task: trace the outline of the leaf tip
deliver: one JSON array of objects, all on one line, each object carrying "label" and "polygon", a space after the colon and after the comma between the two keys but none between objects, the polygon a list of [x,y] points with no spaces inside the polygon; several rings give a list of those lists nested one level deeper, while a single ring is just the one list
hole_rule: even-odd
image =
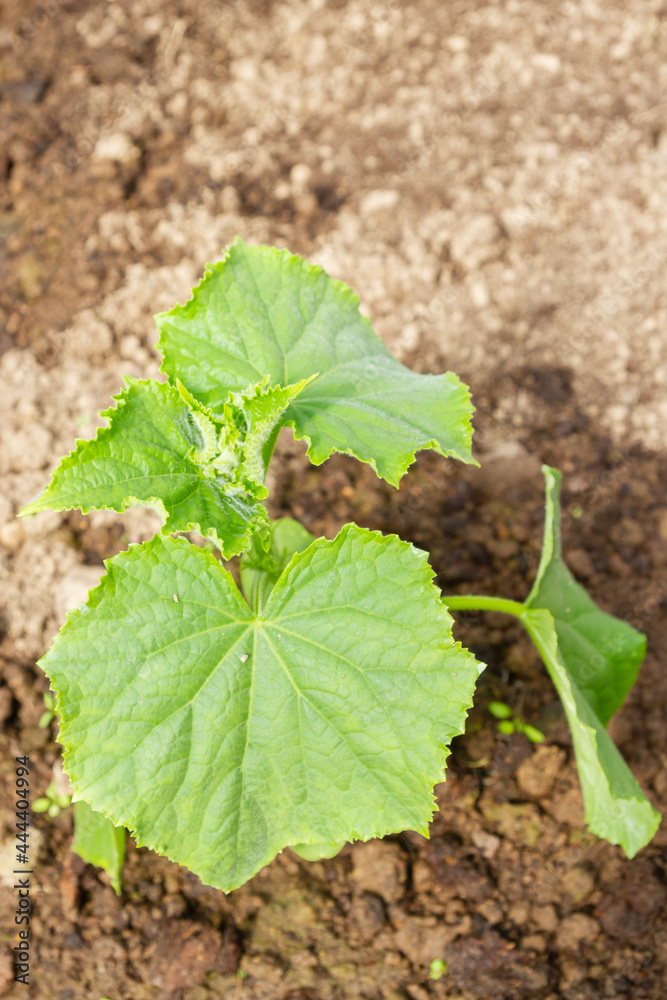
[{"label": "leaf tip", "polygon": [[21,518],[31,516],[44,510],[41,502],[44,496],[44,491],[38,495],[38,497],[25,506],[19,509],[17,516]]}]

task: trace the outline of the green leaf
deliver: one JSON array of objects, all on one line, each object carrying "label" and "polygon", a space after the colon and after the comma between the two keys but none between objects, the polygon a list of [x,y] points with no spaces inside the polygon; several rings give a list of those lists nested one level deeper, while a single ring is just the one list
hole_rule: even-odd
[{"label": "green leaf", "polygon": [[547,484],[544,540],[538,575],[526,603],[530,608],[544,608],[550,611],[554,619],[560,651],[574,682],[604,725],[622,704],[635,681],[646,651],[646,637],[628,624],[602,611],[591,599],[584,588],[577,583],[563,561],[560,531],[559,489],[562,475],[555,469],[544,465],[543,470]]},{"label": "green leaf", "polygon": [[504,703],[496,701],[491,701],[487,707],[489,712],[497,719],[507,719],[512,717],[512,709]]},{"label": "green leaf", "polygon": [[632,857],[651,840],[660,824],[661,817],[647,800],[590,703],[578,687],[563,657],[554,620],[549,611],[535,608],[524,612],[522,620],[538,648],[563,704],[571,730],[585,806],[585,820],[595,834],[623,847],[628,856]]},{"label": "green leaf", "polygon": [[269,382],[268,375],[262,384],[245,393],[231,395],[238,407],[246,416],[247,430],[243,445],[246,474],[251,478],[263,483],[273,450],[277,433],[283,423],[280,419],[293,400],[318,376],[316,372],[292,385],[270,387],[264,383]]},{"label": "green leaf", "polygon": [[430,962],[429,973],[429,978],[434,981],[440,980],[443,976],[447,974],[448,968],[447,963],[443,960],[439,959],[435,959]]},{"label": "green leaf", "polygon": [[545,736],[541,731],[529,724],[522,723],[520,726],[520,730],[532,743],[541,743],[545,741]]},{"label": "green leaf", "polygon": [[92,441],[79,441],[74,451],[59,464],[45,493],[21,513],[30,514],[47,509],[110,509],[121,512],[140,503],[158,510],[163,519],[163,533],[196,530],[216,543],[226,559],[244,550],[253,532],[268,530],[268,519],[261,501],[268,493],[263,485],[266,444],[290,401],[307,383],[307,379],[294,386],[269,388],[265,382],[227,397],[220,420],[190,395],[183,385],[126,379],[127,386],[115,399],[118,405],[102,414],[110,420],[109,426],[100,429]]},{"label": "green leaf", "polygon": [[310,461],[319,465],[334,452],[344,452],[372,465],[380,476],[396,486],[419,449],[431,449],[471,463],[472,411],[468,390],[454,374],[424,375],[412,372],[394,358],[359,311],[359,301],[349,288],[296,255],[268,246],[248,246],[237,237],[223,261],[209,266],[188,303],[156,316],[164,360],[162,368],[169,376],[178,375],[192,393],[219,414],[230,389],[240,389],[268,374],[271,382],[287,385],[319,373],[319,377],[292,402],[285,416],[298,439],[308,440]]},{"label": "green leaf", "polygon": [[123,827],[117,827],[105,816],[95,811],[84,801],[76,801],[73,807],[75,836],[71,849],[86,862],[100,867],[108,873],[111,884],[118,896],[121,894],[121,872],[125,854],[126,832]]},{"label": "green leaf", "polygon": [[652,838],[660,823],[660,816],[646,799],[605,729],[609,717],[620,706],[635,680],[645,652],[646,638],[629,625],[603,612],[573,578],[562,561],[560,532],[559,477],[558,470],[543,466],[547,487],[547,498],[543,552],[536,582],[527,600],[521,619],[536,643],[563,703],[572,734],[584,799],[586,821],[593,832],[615,844],[620,844],[631,857]]},{"label": "green leaf", "polygon": [[195,399],[179,379],[175,380],[182,398],[192,410],[206,439],[206,448],[200,460],[208,464],[217,471],[229,474],[240,469],[246,477],[258,484],[263,483],[278,431],[283,424],[282,417],[291,402],[318,374],[314,374],[293,385],[270,387],[268,375],[262,381],[239,392],[230,392],[223,406],[221,425],[211,410]]},{"label": "green leaf", "polygon": [[410,828],[426,834],[434,806],[432,784],[443,779],[447,744],[462,729],[480,667],[473,657],[451,639],[451,618],[440,601],[425,554],[398,540],[348,524],[332,542],[320,538],[290,560],[260,615],[253,615],[228,572],[209,553],[182,540],[157,537],[116,556],[86,604],[73,612],[41,664],[58,695],[66,767],[78,797],[136,834],[138,841],[192,869],[203,881],[228,891],[242,884],[286,846],[366,839]]},{"label": "green leaf", "polygon": [[242,556],[240,567],[240,578],[244,594],[251,608],[256,612],[264,605],[281,574],[294,554],[302,551],[312,543],[314,536],[298,522],[291,518],[282,518],[272,523],[269,536],[254,535],[249,548]]}]

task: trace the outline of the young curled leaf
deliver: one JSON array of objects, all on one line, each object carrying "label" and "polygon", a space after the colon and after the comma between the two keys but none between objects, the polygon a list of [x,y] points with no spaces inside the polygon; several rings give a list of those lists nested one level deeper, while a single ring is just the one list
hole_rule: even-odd
[{"label": "young curled leaf", "polygon": [[266,471],[266,446],[272,434],[276,432],[288,403],[309,381],[286,387],[269,387],[266,381],[229,396],[219,417],[194,398],[180,382],[175,385],[127,378],[125,389],[114,398],[116,406],[101,415],[109,419],[109,426],[100,429],[93,440],[77,442],[75,450],[61,462],[45,492],[21,513],[29,514],[48,509],[109,509],[120,512],[139,504],[153,508],[163,517],[163,534],[195,530],[214,541],[226,559],[243,551],[254,533],[268,531],[268,517],[261,501],[268,493],[262,482]]}]

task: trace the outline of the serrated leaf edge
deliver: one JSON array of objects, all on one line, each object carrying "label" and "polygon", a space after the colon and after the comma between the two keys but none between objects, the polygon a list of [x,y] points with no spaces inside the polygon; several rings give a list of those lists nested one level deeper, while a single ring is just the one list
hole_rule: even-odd
[{"label": "serrated leaf edge", "polygon": [[[334,454],[348,455],[365,464],[370,465],[378,478],[385,481],[398,490],[402,478],[416,459],[417,454],[422,451],[432,451],[446,458],[457,458],[465,464],[480,467],[480,463],[472,455],[472,442],[474,431],[471,418],[476,410],[471,401],[471,392],[464,383],[460,382],[461,387],[466,391],[469,407],[469,414],[466,420],[465,437],[468,447],[468,454],[451,449],[445,451],[435,439],[418,446],[412,451],[404,453],[398,457],[396,464],[398,475],[393,476],[387,471],[386,473],[379,471],[375,458],[362,458],[351,448],[344,449],[332,447],[323,458],[317,454],[311,438],[307,433],[298,433],[293,420],[286,420],[285,425],[291,428],[295,440],[304,440],[308,443],[307,456],[314,466],[320,466]],[[455,374],[446,371],[443,376]]]},{"label": "serrated leaf edge", "polygon": [[[123,376],[124,386],[111,400],[117,404],[101,411],[99,416],[108,422],[97,428],[93,438],[77,438],[73,448],[59,463],[51,474],[50,481],[38,498],[19,511],[19,517],[29,516],[48,510],[60,511],[79,509],[83,515],[103,510],[121,514],[135,507],[143,507],[154,510],[163,521],[159,535],[168,536],[178,532],[196,531],[203,537],[211,540],[227,559],[239,555],[246,550],[253,534],[260,530],[268,517],[261,514],[247,522],[245,535],[235,544],[225,548],[215,528],[199,522],[189,522],[182,528],[174,529],[166,527],[170,516],[161,497],[150,497],[144,500],[130,495],[121,502],[120,508],[84,504],[74,507],[58,503],[47,502],[57,473],[76,466],[74,458],[80,446],[98,443],[111,428],[111,421],[127,404],[127,395],[131,389],[137,386],[150,388],[154,386],[168,386],[178,392],[186,405],[191,405],[183,397],[178,386],[168,380],[160,382],[154,379],[140,379],[130,376]],[[193,396],[198,409],[216,423],[221,421]]]},{"label": "serrated leaf edge", "polygon": [[[296,567],[318,543],[334,544],[340,539],[340,544],[352,533],[390,544],[396,543],[418,557],[424,581],[431,588],[434,606],[440,616],[444,618],[448,652],[459,651],[478,664],[480,673],[483,667],[475,657],[458,642],[453,642],[451,636],[453,620],[433,583],[435,574],[428,561],[428,554],[393,534],[387,535],[349,523],[344,526],[332,540],[317,538],[304,550],[293,555],[276,583],[272,597],[279,585],[286,586],[290,570]],[[89,797],[69,772],[69,758],[71,750],[67,745],[66,719],[61,708],[59,691],[54,689],[59,731],[58,740],[63,747],[63,768],[70,778],[73,790],[72,801],[85,801],[94,810],[102,814],[116,827],[125,827],[140,847],[147,847],[187,870],[187,866],[168,853],[164,846],[151,840],[150,835],[143,839],[127,816],[110,816],[96,796]],[[96,587],[90,589],[86,603],[67,612],[65,625],[55,637],[50,650],[63,641],[63,634],[68,625],[73,624],[95,604],[95,600],[106,587],[113,568],[127,559],[136,557],[137,550],[147,551],[167,541],[160,534],[146,542],[134,543],[124,551],[104,562],[105,572]],[[441,743],[442,757],[441,765],[433,776],[427,775],[424,781],[430,786],[431,809],[422,826],[417,828],[417,832],[428,838],[430,822],[438,807],[433,790],[435,785],[446,780],[446,762],[451,753],[450,744]],[[350,840],[365,841],[403,831],[386,829],[371,826],[367,829],[350,831]],[[243,604],[245,602],[232,576],[208,550],[198,548],[198,552],[230,582]],[[456,726],[451,738],[464,733],[467,715],[472,705],[472,697],[452,707],[463,716],[460,726]],[[291,843],[286,843],[277,852],[271,847],[255,869],[251,878]],[[188,550],[192,544],[185,538],[169,538],[169,544]],[[245,877],[235,885],[215,886],[225,892],[231,891],[248,881]],[[309,840],[302,837],[293,843],[317,843],[322,839]],[[38,664],[52,683],[52,679],[42,664],[43,656]],[[252,624],[253,617],[248,618],[248,627]]]},{"label": "serrated leaf edge", "polygon": [[[220,273],[236,248],[256,248],[260,247],[272,256],[281,257],[292,264],[305,265],[307,273],[318,276],[323,275],[340,291],[349,302],[359,308],[361,299],[346,283],[329,275],[322,266],[310,262],[298,254],[293,253],[287,248],[281,248],[266,244],[249,244],[237,234],[232,242],[223,249],[221,258],[216,262],[206,262],[202,277],[192,289],[189,298],[176,304],[171,309],[154,314],[154,318],[159,331],[157,347],[163,354],[163,362],[159,369],[169,376],[164,366],[167,362],[162,349],[163,332],[160,324],[171,316],[187,309],[194,301],[198,293],[216,273]],[[369,319],[360,313],[361,317],[371,330],[386,352],[390,354],[383,342],[373,330]]]},{"label": "serrated leaf edge", "polygon": [[[102,803],[80,791],[80,782],[72,777],[69,771],[69,757],[72,750],[67,746],[66,719],[60,703],[60,693],[53,685],[51,689],[55,695],[55,711],[58,723],[58,741],[63,748],[63,769],[68,776],[73,790],[72,802],[84,801],[95,811],[101,814],[116,827],[125,827],[139,847],[146,847],[166,857],[174,863],[188,870],[186,866],[168,854],[163,847],[143,840],[128,818],[112,817]],[[65,622],[53,640],[50,647],[37,663],[52,683],[51,677],[43,665],[43,661],[48,653],[63,641],[64,632],[68,625],[73,624],[88,611],[106,586],[115,566],[122,563],[129,556],[134,556],[138,548],[147,551],[158,545],[163,545],[166,539],[161,535],[157,534],[148,541],[130,544],[127,549],[104,561],[105,572],[96,586],[89,591],[86,602],[68,611]],[[207,549],[196,547],[203,557],[230,581],[236,590],[238,590],[231,574]],[[174,546],[189,550],[193,547],[191,542],[184,538],[173,537],[168,540]]]},{"label": "serrated leaf edge", "polygon": [[[472,403],[472,395],[468,386],[460,380],[455,373],[449,371],[439,374],[430,373],[436,378],[454,376],[465,393],[469,411],[465,421],[464,437],[468,453],[455,450],[444,451],[435,440],[427,442],[411,451],[400,456],[396,467],[401,470],[397,477],[379,472],[375,459],[360,458],[352,449],[332,448],[324,458],[317,456],[310,436],[306,433],[298,434],[293,420],[284,420],[284,425],[292,429],[296,440],[305,440],[308,444],[308,457],[313,465],[320,465],[335,453],[348,455],[371,466],[378,477],[398,489],[400,480],[415,459],[418,452],[424,450],[432,450],[444,457],[455,457],[464,463],[479,467],[479,462],[472,456],[472,442],[474,431],[472,419],[476,409]],[[173,373],[163,350],[165,335],[162,324],[174,315],[182,315],[188,307],[192,305],[201,289],[212,279],[221,273],[235,248],[256,247],[246,243],[238,234],[230,245],[224,248],[220,261],[206,263],[202,277],[192,289],[190,296],[185,302],[176,304],[172,309],[155,314],[154,318],[159,331],[157,347],[164,357],[159,370],[171,378]],[[314,264],[286,249],[260,243],[261,248],[274,256],[282,257],[291,265],[305,266],[307,274],[324,275],[348,303],[356,307],[360,318],[368,328],[381,351],[400,364],[375,331],[369,319],[360,312],[360,297],[344,282],[329,275],[320,265]]]}]

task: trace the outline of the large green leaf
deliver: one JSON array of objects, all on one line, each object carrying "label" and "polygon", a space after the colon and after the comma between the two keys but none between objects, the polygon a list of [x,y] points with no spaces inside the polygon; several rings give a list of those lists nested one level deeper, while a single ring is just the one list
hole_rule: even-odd
[{"label": "large green leaf", "polygon": [[71,849],[86,862],[100,867],[108,873],[111,884],[117,894],[121,895],[121,872],[125,854],[126,832],[123,827],[117,827],[105,816],[95,811],[84,801],[80,800],[73,804],[75,837]]},{"label": "large green leaf", "polygon": [[560,648],[555,621],[549,611],[537,608],[526,610],[521,619],[539,650],[560,697],[570,725],[584,801],[586,823],[595,834],[623,847],[628,856],[632,857],[652,839],[661,822],[661,815],[651,806],[589,702],[578,687]]},{"label": "large green leaf", "polygon": [[443,778],[447,743],[462,730],[480,665],[451,639],[451,619],[434,587],[425,554],[398,540],[348,524],[332,542],[320,538],[290,560],[259,616],[249,609],[228,572],[208,553],[181,539],[156,538],[115,557],[85,606],[74,611],[41,664],[58,695],[66,767],[77,797],[136,833],[138,841],[191,868],[207,883],[229,891],[243,883],[287,845],[330,844],[411,829],[426,833],[434,807],[432,785]]},{"label": "large green leaf", "polygon": [[574,579],[563,562],[561,550],[559,489],[561,476],[557,470],[543,466],[547,487],[545,528],[542,556],[536,581],[527,601],[521,619],[536,643],[561,698],[570,725],[584,798],[586,820],[594,833],[622,846],[631,857],[652,838],[660,823],[660,816],[649,803],[604,728],[612,713],[619,708],[635,680],[645,652],[646,638],[628,624],[603,612]]},{"label": "large green leaf", "polygon": [[218,413],[230,389],[239,389],[269,374],[270,381],[286,385],[319,373],[319,377],[292,402],[286,415],[297,437],[307,439],[311,462],[319,465],[334,452],[345,452],[371,464],[381,476],[396,486],[418,450],[427,448],[471,462],[472,409],[468,390],[454,374],[424,375],[411,372],[392,356],[359,311],[359,301],[349,288],[296,255],[268,246],[249,246],[237,238],[221,262],[208,266],[190,301],[156,317],[164,359],[163,370],[170,376],[178,375],[195,395]]},{"label": "large green leaf", "polygon": [[100,429],[93,440],[77,442],[75,450],[61,462],[45,492],[21,513],[30,514],[43,510],[80,507],[84,513],[101,507],[121,512],[139,503],[154,508],[163,516],[163,533],[193,530],[213,539],[227,558],[242,552],[254,531],[268,528],[268,518],[260,500],[268,494],[262,482],[266,469],[265,446],[291,399],[306,385],[305,381],[293,386],[270,388],[265,381],[241,393],[231,394],[222,405],[222,418],[216,418],[181,385],[127,379],[127,386],[115,399],[117,405],[101,415],[110,419],[109,426]]},{"label": "large green leaf", "polygon": [[546,505],[544,539],[538,575],[526,603],[528,607],[548,609],[553,616],[560,651],[572,679],[604,725],[621,705],[635,681],[646,652],[646,637],[628,624],[602,611],[592,600],[586,591],[574,578],[563,561],[560,528],[560,510],[559,493],[561,473],[548,466],[543,466],[546,482]]}]

